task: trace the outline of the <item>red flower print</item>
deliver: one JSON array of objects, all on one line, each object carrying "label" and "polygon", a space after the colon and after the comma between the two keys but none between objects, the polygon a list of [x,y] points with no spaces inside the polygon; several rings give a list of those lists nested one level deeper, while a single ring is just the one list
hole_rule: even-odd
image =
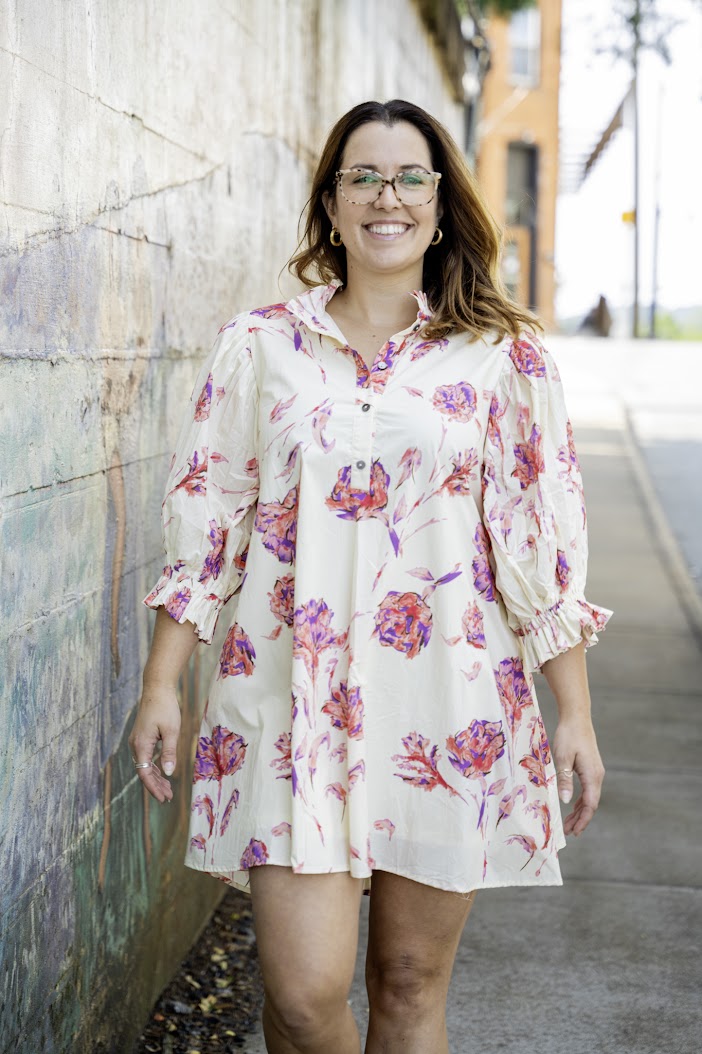
[{"label": "red flower print", "polygon": [[514,340],[510,347],[510,357],[517,370],[524,374],[537,377],[542,377],[546,374],[545,363],[541,351],[535,342],[524,340]]},{"label": "red flower print", "polygon": [[204,814],[208,822],[209,828],[209,836],[211,836],[214,826],[215,821],[214,804],[210,795],[200,795],[193,800],[191,808],[191,812],[196,812],[199,814]]},{"label": "red flower print", "polygon": [[388,835],[389,842],[397,826],[388,818],[378,820],[374,821],[373,828],[379,831],[385,831]]},{"label": "red flower print", "polygon": [[478,605],[474,602],[468,606],[462,617],[462,626],[466,641],[475,647],[483,649],[486,648],[486,641],[483,626],[483,615]]},{"label": "red flower print", "polygon": [[371,467],[370,490],[350,487],[351,465],[345,466],[338,471],[338,478],[330,496],[325,499],[326,507],[335,512],[339,518],[356,521],[378,516],[379,512],[387,506],[388,496],[387,489],[391,479],[379,460],[374,460]]},{"label": "red flower print", "polygon": [[422,459],[422,454],[420,448],[408,448],[402,456],[399,463],[401,471],[395,487],[399,487],[410,476],[414,477],[414,470],[421,465]]},{"label": "red flower print", "polygon": [[294,595],[294,587],[295,579],[293,575],[287,575],[275,581],[273,593],[268,593],[270,608],[273,615],[281,622],[291,627],[293,623]]},{"label": "red flower print", "polygon": [[509,729],[512,735],[516,733],[521,723],[524,711],[534,706],[529,684],[523,668],[523,664],[521,658],[506,658],[499,663],[499,669],[493,670],[496,683]]},{"label": "red flower print", "polygon": [[433,407],[456,422],[469,422],[475,414],[477,403],[476,392],[472,385],[466,381],[451,385],[440,386],[435,389],[432,400]]},{"label": "red flower print", "polygon": [[548,783],[546,773],[546,767],[551,761],[551,753],[543,721],[540,715],[536,715],[530,723],[531,731],[531,746],[530,753],[526,755],[518,763],[527,770],[529,781],[538,787],[546,787]]},{"label": "red flower print", "polygon": [[288,491],[282,502],[276,500],[266,503],[258,503],[253,528],[261,534],[264,547],[274,555],[282,563],[292,564],[295,558],[298,504],[298,487],[295,486]]},{"label": "red flower print", "polygon": [[190,839],[190,849],[197,849],[206,852],[206,839],[204,835],[199,834]]},{"label": "red flower print", "polygon": [[476,479],[476,471],[478,464],[478,456],[475,448],[453,457],[452,472],[441,485],[441,490],[446,490],[453,495],[470,494],[470,481]]},{"label": "red flower print", "polygon": [[198,580],[203,583],[207,583],[211,579],[217,579],[221,572],[224,559],[224,549],[229,528],[220,528],[213,518],[209,522],[209,537],[212,550],[206,557],[203,568]]},{"label": "red flower print", "polygon": [[290,835],[292,830],[290,823],[284,821],[271,828],[271,833],[275,836],[282,836],[286,834]]},{"label": "red flower print", "polygon": [[347,731],[349,737],[355,739],[363,739],[363,715],[364,707],[359,686],[353,686],[349,691],[346,681],[341,681],[337,690],[332,688],[332,698],[323,705],[322,711],[331,717],[332,726]]},{"label": "red flower print", "polygon": [[314,678],[318,669],[320,653],[329,648],[344,646],[348,634],[335,631],[330,623],[334,614],[323,599],[316,600],[312,599],[295,610],[294,615],[293,655],[302,659],[309,674]]},{"label": "red flower print", "polygon": [[218,677],[236,676],[240,675],[249,676],[253,673],[256,655],[254,648],[248,636],[239,624],[235,622],[229,630],[223,646],[219,661],[220,667]]},{"label": "red flower print", "polygon": [[559,549],[557,553],[556,578],[562,593],[567,589],[571,573],[571,569],[567,561],[566,556],[564,551]]},{"label": "red flower print", "polygon": [[490,543],[484,524],[478,523],[474,535],[474,542],[477,554],[472,561],[472,568],[475,586],[485,601],[496,602],[495,589],[496,589],[494,577],[489,559]]},{"label": "red flower print", "polygon": [[213,728],[211,737],[203,736],[199,737],[194,766],[193,783],[203,780],[214,780],[221,782],[222,778],[233,774],[239,770],[244,763],[247,745],[241,736],[218,724]]},{"label": "red flower print", "polygon": [[266,864],[269,855],[267,847],[263,841],[251,838],[241,857],[239,865],[239,869],[247,869]]},{"label": "red flower print", "polygon": [[291,732],[283,732],[278,737],[275,743],[275,749],[279,751],[280,757],[274,758],[270,763],[270,767],[277,768],[280,774],[276,778],[278,779],[283,778],[287,779],[291,778],[292,774],[291,743]]},{"label": "red flower print", "polygon": [[548,804],[543,801],[535,801],[525,806],[525,812],[535,816],[540,822],[544,839],[542,848],[547,848],[550,840],[552,831],[550,810]]},{"label": "red flower print", "polygon": [[242,573],[245,569],[247,559],[249,550],[249,546],[248,543],[243,550],[235,556],[233,563],[235,568]]},{"label": "red flower print", "polygon": [[166,600],[163,605],[170,616],[177,621],[179,621],[187,606],[191,599],[191,591],[188,587],[184,587]]},{"label": "red flower print", "polygon": [[220,826],[220,836],[224,834],[228,827],[233,809],[237,806],[240,794],[239,790],[235,789],[232,793],[223,814]]},{"label": "red flower print", "polygon": [[514,451],[517,464],[512,474],[518,478],[522,490],[526,489],[533,483],[537,481],[539,475],[544,472],[545,466],[542,448],[542,435],[538,424],[533,424],[529,440],[514,445]]},{"label": "red flower print", "polygon": [[438,771],[438,762],[441,756],[437,745],[431,746],[430,741],[416,732],[410,732],[407,737],[401,739],[407,753],[393,755],[391,760],[397,761],[398,767],[406,771],[394,774],[408,784],[431,792],[437,785],[445,788],[453,796],[462,797],[456,790],[447,783]]},{"label": "red flower print", "polygon": [[380,644],[391,647],[405,655],[409,659],[415,657],[423,647],[427,646],[431,637],[432,625],[431,610],[419,594],[412,592],[399,593],[391,590],[380,604],[375,616],[375,627],[372,636],[378,637]]},{"label": "red flower print", "polygon": [[501,721],[494,722],[474,720],[469,728],[447,738],[446,745],[449,755],[449,760],[456,770],[468,779],[474,779],[488,774],[497,760],[504,755],[505,739]]},{"label": "red flower print", "polygon": [[201,392],[195,408],[194,416],[194,420],[199,422],[207,420],[210,414],[212,391],[212,386],[213,380],[212,373],[209,373],[207,380]]},{"label": "red flower print", "polygon": [[499,806],[498,817],[496,827],[504,819],[510,816],[518,799],[525,801],[527,796],[527,792],[525,786],[520,786],[513,789],[501,799]]},{"label": "red flower print", "polygon": [[526,867],[533,858],[537,851],[538,847],[535,841],[531,836],[525,835],[512,835],[506,839],[506,844],[518,843],[529,855],[528,859],[521,869],[522,870]]}]

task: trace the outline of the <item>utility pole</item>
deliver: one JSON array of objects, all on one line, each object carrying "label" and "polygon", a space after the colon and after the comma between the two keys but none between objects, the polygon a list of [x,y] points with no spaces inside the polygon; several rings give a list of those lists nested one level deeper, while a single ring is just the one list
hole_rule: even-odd
[{"label": "utility pole", "polygon": [[634,0],[634,10],[631,22],[633,34],[632,46],[633,88],[634,157],[634,277],[632,331],[632,337],[636,339],[639,335],[638,327],[639,311],[639,226],[640,218],[639,195],[639,120],[638,87],[639,55],[641,44],[641,0]]},{"label": "utility pole", "polygon": [[656,167],[654,192],[655,204],[653,237],[652,288],[650,314],[649,335],[652,339],[656,337],[656,321],[658,286],[658,256],[660,213],[661,150],[662,140],[662,116],[663,94],[663,80],[659,84],[656,141]]}]

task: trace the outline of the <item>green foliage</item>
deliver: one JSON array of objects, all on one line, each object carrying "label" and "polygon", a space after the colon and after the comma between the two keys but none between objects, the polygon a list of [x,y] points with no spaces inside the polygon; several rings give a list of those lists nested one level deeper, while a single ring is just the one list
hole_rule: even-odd
[{"label": "green foliage", "polygon": [[483,12],[487,15],[492,14],[506,17],[515,12],[523,9],[536,6],[536,0],[480,0],[479,5]]}]

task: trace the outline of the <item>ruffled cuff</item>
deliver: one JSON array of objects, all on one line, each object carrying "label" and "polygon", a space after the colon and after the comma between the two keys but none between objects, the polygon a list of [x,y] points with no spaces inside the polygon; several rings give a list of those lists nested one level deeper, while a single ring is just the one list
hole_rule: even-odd
[{"label": "ruffled cuff", "polygon": [[586,649],[598,643],[597,631],[603,630],[613,613],[608,609],[589,604],[585,599],[563,598],[551,608],[538,614],[532,621],[517,628],[515,632],[520,637],[525,667],[532,671],[540,670],[543,663],[572,648],[584,640]]},{"label": "ruffled cuff", "polygon": [[195,626],[200,640],[209,645],[212,641],[220,611],[224,603],[221,597],[214,594],[203,594],[202,585],[187,575],[176,576],[171,568],[167,567],[154,588],[141,602],[154,610],[163,605],[171,617],[180,624],[187,620]]}]

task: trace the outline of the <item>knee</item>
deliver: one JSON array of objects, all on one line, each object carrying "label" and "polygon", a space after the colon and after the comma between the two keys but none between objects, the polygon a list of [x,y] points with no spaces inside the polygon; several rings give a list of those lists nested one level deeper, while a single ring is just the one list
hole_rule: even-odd
[{"label": "knee", "polygon": [[340,1018],[347,1006],[347,993],[343,992],[336,985],[321,982],[317,984],[298,977],[286,989],[272,992],[267,989],[265,993],[264,1013],[274,1025],[276,1030],[296,1046],[303,1047],[309,1044],[322,1042],[327,1035],[333,1034],[338,1027]]},{"label": "knee", "polygon": [[435,1006],[437,998],[446,987],[443,973],[435,966],[410,954],[401,954],[393,957],[371,958],[366,963],[366,979],[369,1001],[376,1008],[387,1014],[401,1013],[411,1007],[416,1011]]}]

